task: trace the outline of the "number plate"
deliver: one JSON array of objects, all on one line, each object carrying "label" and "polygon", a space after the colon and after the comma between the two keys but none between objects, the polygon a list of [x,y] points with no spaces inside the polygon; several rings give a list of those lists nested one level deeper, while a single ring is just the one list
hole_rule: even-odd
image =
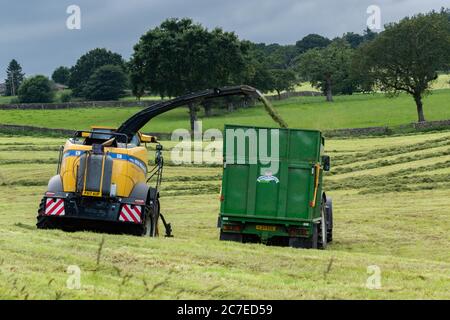
[{"label": "number plate", "polygon": [[265,231],[276,231],[276,226],[259,225],[256,225],[256,230]]}]

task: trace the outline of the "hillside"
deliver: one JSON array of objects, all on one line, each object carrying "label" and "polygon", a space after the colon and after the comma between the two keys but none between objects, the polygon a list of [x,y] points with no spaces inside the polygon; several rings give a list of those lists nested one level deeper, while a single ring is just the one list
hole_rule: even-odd
[{"label": "hillside", "polygon": [[[219,242],[216,226],[221,167],[169,166],[170,152],[165,152],[167,165],[162,192],[162,211],[173,226],[175,237],[154,239],[84,232],[72,233],[38,230],[34,227],[36,210],[49,178],[55,173],[58,147],[64,140],[45,138],[0,136],[0,191],[4,196],[0,200],[0,297],[37,299],[108,298],[152,299],[156,298],[275,299],[311,298],[316,299],[407,299],[450,298],[450,237],[450,205],[448,195],[450,191],[450,131],[384,138],[328,140],[325,149],[332,158],[332,170],[325,180],[327,191],[333,198],[335,214],[335,234],[333,244],[325,251],[308,250]],[[367,267],[376,264],[381,270],[382,289],[373,290],[366,288]],[[66,289],[68,265],[78,265],[81,269],[81,290]],[[166,149],[174,145],[165,142]]]},{"label": "hillside", "polygon": [[[331,104],[324,101],[323,97],[300,97],[274,102],[275,107],[291,127],[298,128],[330,129],[381,126],[391,126],[410,123],[417,121],[415,105],[412,98],[406,95],[390,99],[381,94],[370,94],[365,95],[341,96],[335,98],[335,102]],[[75,109],[55,110],[0,110],[0,124],[19,124],[54,128],[87,129],[93,124],[98,125],[116,126],[141,109],[135,108],[79,108]],[[252,108],[242,109],[232,113],[220,115],[208,118],[199,117],[204,121],[203,128],[223,128],[225,123],[232,124],[267,126],[274,126],[274,124],[261,105]],[[166,113],[156,118],[145,127],[143,131],[152,132],[170,132],[176,129],[189,127],[188,113],[186,108],[179,108]],[[450,119],[450,89],[433,91],[433,94],[424,99],[424,106],[425,114],[428,120],[439,120]]]}]

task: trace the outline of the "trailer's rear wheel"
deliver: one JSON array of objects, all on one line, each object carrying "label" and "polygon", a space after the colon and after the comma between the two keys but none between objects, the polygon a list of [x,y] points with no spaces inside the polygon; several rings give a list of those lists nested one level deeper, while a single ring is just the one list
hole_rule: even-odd
[{"label": "trailer's rear wheel", "polygon": [[332,199],[330,198],[328,198],[326,202],[326,206],[325,206],[327,217],[327,242],[332,242],[333,238],[333,214]]},{"label": "trailer's rear wheel", "polygon": [[316,246],[320,249],[325,249],[327,245],[328,240],[327,242],[328,236],[327,238],[328,226],[328,221],[326,207],[325,199],[323,199],[322,202],[320,209],[321,209],[321,220],[319,224],[318,225],[318,246]]}]

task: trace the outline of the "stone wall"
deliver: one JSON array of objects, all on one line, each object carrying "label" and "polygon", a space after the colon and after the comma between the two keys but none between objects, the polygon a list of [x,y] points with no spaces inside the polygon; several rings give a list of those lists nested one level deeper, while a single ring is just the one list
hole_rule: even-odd
[{"label": "stone wall", "polygon": [[59,109],[80,108],[103,107],[134,107],[138,106],[142,107],[146,107],[153,103],[157,101],[88,101],[90,102],[85,101],[83,102],[78,102],[56,103],[41,103],[19,104],[0,104],[0,110],[52,110]]},{"label": "stone wall", "polygon": [[0,132],[3,133],[12,134],[29,135],[36,134],[56,136],[70,136],[74,134],[76,130],[64,129],[46,128],[30,126],[14,125],[0,124]]},{"label": "stone wall", "polygon": [[[12,134],[25,135],[31,135],[35,134],[44,135],[54,136],[69,137],[75,134],[76,130],[55,128],[49,128],[30,126],[0,124],[0,133]],[[146,132],[145,134],[151,135],[156,137],[161,140],[171,140],[171,133]]]},{"label": "stone wall", "polygon": [[390,133],[390,129],[387,127],[368,127],[366,128],[349,128],[345,129],[327,130],[324,131],[324,135],[330,137],[363,136],[367,136],[386,135]]},{"label": "stone wall", "polygon": [[311,96],[323,96],[323,93],[315,91],[297,91],[295,92],[285,92],[281,93],[280,98],[278,95],[274,95],[266,96],[267,99],[272,100],[282,100],[294,97]]}]

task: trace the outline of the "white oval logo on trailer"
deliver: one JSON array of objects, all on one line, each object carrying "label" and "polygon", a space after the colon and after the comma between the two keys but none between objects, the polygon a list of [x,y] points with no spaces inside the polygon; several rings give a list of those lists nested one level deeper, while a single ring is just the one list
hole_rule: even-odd
[{"label": "white oval logo on trailer", "polygon": [[275,176],[273,176],[271,171],[266,171],[265,174],[257,178],[257,182],[262,183],[269,183],[273,181],[276,183],[279,183],[279,179]]}]

